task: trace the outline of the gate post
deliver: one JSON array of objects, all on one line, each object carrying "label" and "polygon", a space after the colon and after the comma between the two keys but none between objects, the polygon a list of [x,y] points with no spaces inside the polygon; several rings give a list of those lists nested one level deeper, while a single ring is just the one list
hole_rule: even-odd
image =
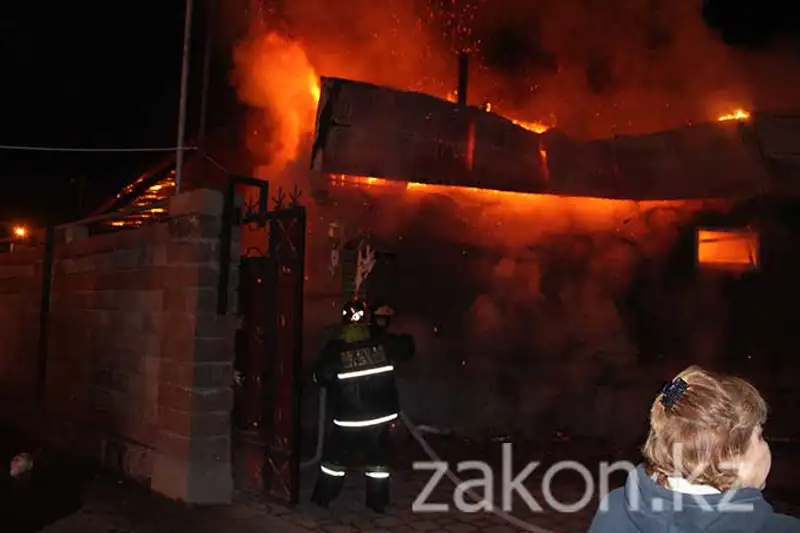
[{"label": "gate post", "polygon": [[265,447],[262,473],[264,477],[264,489],[268,495],[295,506],[299,499],[300,405],[301,406],[303,309],[305,264],[306,211],[304,207],[297,205],[295,196],[289,207],[284,207],[280,201],[275,211],[269,213],[270,226],[269,235],[270,280],[274,303],[267,317],[266,331],[268,341],[263,380],[263,401]]}]

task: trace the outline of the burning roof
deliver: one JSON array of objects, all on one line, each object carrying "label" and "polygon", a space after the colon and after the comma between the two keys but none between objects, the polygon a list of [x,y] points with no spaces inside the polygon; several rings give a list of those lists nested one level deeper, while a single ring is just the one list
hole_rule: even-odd
[{"label": "burning roof", "polygon": [[[142,174],[123,187],[119,193],[92,212],[88,214],[89,218],[100,217],[117,213],[112,219],[104,220],[96,225],[98,230],[139,227],[164,219],[167,215],[167,201],[176,191],[176,161],[174,153],[169,155],[161,164]],[[225,171],[219,168],[219,163],[207,154],[200,154],[196,151],[190,151],[186,153],[183,177],[182,190],[189,190],[202,187],[222,189],[227,184]]]},{"label": "burning roof", "polygon": [[[714,121],[646,135],[579,141],[543,124],[522,122],[494,114],[488,105],[481,108],[459,105],[452,98],[442,99],[429,95],[338,78],[322,78],[321,87],[309,82],[310,97],[319,102],[312,152],[312,171],[329,175],[334,186],[343,180],[358,186],[395,183],[404,188],[424,188],[431,185],[455,186],[465,191],[486,191],[640,201],[729,198],[746,198],[764,194],[794,195],[800,192],[797,182],[800,171],[800,119],[748,113],[740,109]],[[93,215],[133,209],[138,212],[106,224],[116,226],[135,227],[164,215],[163,203],[174,191],[174,160],[170,159],[157,169],[134,180]],[[194,186],[219,187],[220,175],[211,180],[204,178],[208,172],[190,172]]]},{"label": "burning roof", "polygon": [[640,136],[619,136],[608,139],[578,141],[559,131],[527,126],[482,109],[458,105],[429,95],[336,78],[323,78],[312,155],[312,169],[323,173],[378,177],[395,180],[526,193],[636,200],[655,200],[751,197],[762,193],[791,194],[800,191],[792,178],[800,167],[800,118],[759,115],[753,117],[741,110],[711,122]]}]

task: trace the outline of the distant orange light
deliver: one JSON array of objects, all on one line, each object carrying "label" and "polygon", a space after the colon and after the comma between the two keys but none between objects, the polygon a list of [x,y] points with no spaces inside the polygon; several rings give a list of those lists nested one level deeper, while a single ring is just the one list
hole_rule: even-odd
[{"label": "distant orange light", "polygon": [[731,270],[756,269],[759,264],[759,235],[754,231],[743,229],[730,229],[724,230],[698,229],[697,234],[697,261],[701,266]]},{"label": "distant orange light", "polygon": [[13,229],[14,236],[18,238],[23,238],[27,237],[28,233],[28,231],[26,227],[22,226],[15,226]]},{"label": "distant orange light", "polygon": [[744,110],[740,109],[736,109],[731,113],[723,115],[718,117],[718,121],[741,120],[748,120],[750,117],[750,113]]}]

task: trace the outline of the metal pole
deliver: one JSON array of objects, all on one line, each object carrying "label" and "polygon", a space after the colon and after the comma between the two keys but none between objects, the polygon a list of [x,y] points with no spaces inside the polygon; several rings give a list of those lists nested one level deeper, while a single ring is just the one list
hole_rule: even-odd
[{"label": "metal pole", "polygon": [[202,84],[200,121],[198,137],[198,147],[201,152],[205,153],[205,144],[208,100],[210,68],[210,59],[212,47],[214,22],[213,12],[214,0],[205,0],[207,9],[206,12],[206,43],[204,55],[203,78]]},{"label": "metal pole", "polygon": [[181,190],[184,153],[188,83],[189,65],[191,38],[193,6],[193,0],[186,0],[183,52],[180,94],[178,125],[176,163],[176,179],[175,194],[179,194]]},{"label": "metal pole", "polygon": [[466,52],[459,53],[458,74],[457,102],[459,106],[467,106],[467,96],[469,76],[469,56]]}]

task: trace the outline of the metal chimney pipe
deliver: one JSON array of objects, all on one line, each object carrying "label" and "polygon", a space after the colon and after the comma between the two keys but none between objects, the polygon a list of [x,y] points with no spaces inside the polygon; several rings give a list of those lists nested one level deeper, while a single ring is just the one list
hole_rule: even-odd
[{"label": "metal chimney pipe", "polygon": [[458,83],[457,96],[457,102],[459,106],[467,106],[467,96],[469,72],[469,55],[465,52],[461,52],[459,56]]}]

